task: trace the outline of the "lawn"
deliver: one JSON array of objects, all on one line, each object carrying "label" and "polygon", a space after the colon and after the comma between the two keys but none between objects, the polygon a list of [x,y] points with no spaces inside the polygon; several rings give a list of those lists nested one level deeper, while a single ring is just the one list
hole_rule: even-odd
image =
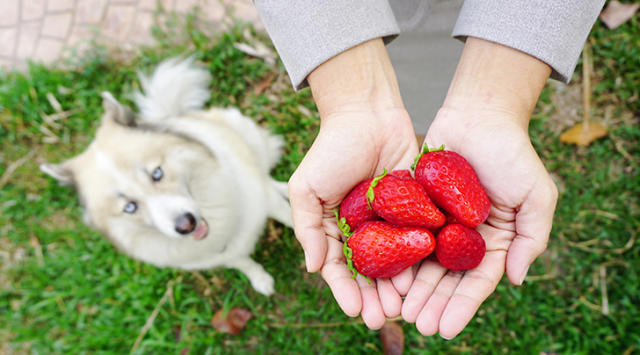
[{"label": "lawn", "polygon": [[[339,309],[319,275],[305,273],[303,254],[291,230],[270,222],[253,256],[276,278],[276,294],[268,298],[255,292],[240,272],[220,269],[196,273],[156,268],[124,257],[99,235],[82,224],[79,204],[74,190],[60,186],[37,170],[39,162],[58,162],[83,150],[91,140],[102,112],[100,91],[108,90],[127,104],[126,94],[137,88],[136,70],[147,71],[164,58],[188,52],[207,65],[215,81],[209,105],[234,106],[286,139],[285,156],[272,175],[281,180],[287,180],[312,142],[319,127],[317,111],[308,90],[292,91],[281,63],[269,64],[234,47],[235,43],[270,43],[266,37],[241,24],[221,33],[205,33],[192,17],[172,20],[172,32],[162,23],[156,29],[157,46],[141,49],[138,55],[127,58],[99,47],[77,58],[77,67],[31,65],[27,73],[0,73],[0,353],[65,354],[87,353],[190,354],[316,353],[320,354],[381,353],[382,347],[378,332],[367,329],[358,318],[347,318]],[[567,105],[581,106],[566,97],[581,83],[581,63],[569,87],[548,83],[531,120],[530,131],[535,147],[561,189],[548,250],[533,264],[523,287],[513,287],[504,279],[468,326],[455,340],[421,336],[412,324],[403,323],[406,353],[500,353],[625,354],[640,353],[640,240],[640,83],[640,17],[636,16],[614,31],[597,22],[589,38],[594,63],[592,115],[607,125],[610,135],[582,148],[560,143],[558,136],[574,121],[562,114]],[[253,315],[240,335],[230,335],[218,331],[209,324],[215,312],[234,307],[246,308]]]}]

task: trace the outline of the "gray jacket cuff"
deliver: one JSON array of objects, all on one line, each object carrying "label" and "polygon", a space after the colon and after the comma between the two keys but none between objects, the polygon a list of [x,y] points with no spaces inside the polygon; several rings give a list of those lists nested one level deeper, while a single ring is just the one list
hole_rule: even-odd
[{"label": "gray jacket cuff", "polygon": [[332,57],[352,47],[371,39],[382,37],[388,44],[400,31],[387,0],[294,0],[256,0],[255,4],[266,29],[279,54],[296,90],[307,86],[306,76],[315,68]]},{"label": "gray jacket cuff", "polygon": [[542,0],[465,0],[452,34],[456,38],[463,40],[468,36],[476,37],[508,46],[533,56],[548,64],[552,69],[551,77],[568,83],[571,77],[587,37],[606,0],[560,0],[556,1]]}]

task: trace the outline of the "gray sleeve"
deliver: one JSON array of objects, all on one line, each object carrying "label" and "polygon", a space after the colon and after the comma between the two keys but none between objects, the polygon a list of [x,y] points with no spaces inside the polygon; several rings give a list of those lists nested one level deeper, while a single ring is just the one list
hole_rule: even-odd
[{"label": "gray sleeve", "polygon": [[306,77],[316,67],[332,57],[354,46],[371,39],[381,37],[388,43],[400,32],[392,11],[386,0],[255,0],[255,4],[262,21],[282,60],[296,90],[307,86]]},{"label": "gray sleeve", "polygon": [[552,69],[551,77],[565,82],[569,82],[587,37],[606,0],[560,0],[556,1],[544,0],[465,0],[453,31],[453,36],[463,40],[468,36],[477,37],[508,46],[531,55],[547,63]]}]

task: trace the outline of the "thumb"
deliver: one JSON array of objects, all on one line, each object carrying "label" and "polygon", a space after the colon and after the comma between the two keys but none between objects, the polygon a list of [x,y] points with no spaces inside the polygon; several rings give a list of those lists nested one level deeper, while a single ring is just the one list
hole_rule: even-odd
[{"label": "thumb", "polygon": [[516,215],[516,237],[512,242],[508,250],[506,264],[507,275],[512,284],[521,285],[526,277],[529,267],[534,260],[546,250],[553,219],[558,193],[557,188],[547,173],[544,173],[545,178],[538,180],[530,192]]},{"label": "thumb", "polygon": [[294,230],[296,238],[303,248],[305,255],[305,263],[308,272],[316,272],[322,267],[327,253],[327,241],[323,225],[323,207],[320,200],[309,185],[304,182],[297,179],[297,175],[294,173],[289,182],[289,195],[294,225]]}]

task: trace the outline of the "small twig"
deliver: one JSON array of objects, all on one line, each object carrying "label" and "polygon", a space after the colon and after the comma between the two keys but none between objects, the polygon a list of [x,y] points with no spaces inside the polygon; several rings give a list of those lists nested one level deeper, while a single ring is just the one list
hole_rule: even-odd
[{"label": "small twig", "polygon": [[542,281],[554,279],[557,277],[557,273],[553,272],[553,273],[544,274],[540,275],[527,275],[526,278],[526,282],[529,282]]},{"label": "small twig", "polygon": [[620,138],[617,137],[617,136],[610,132],[610,137],[614,143],[614,146],[619,153],[630,163],[633,165],[637,165],[638,163],[638,159],[630,154],[623,146]]},{"label": "small twig", "polygon": [[39,129],[46,137],[42,138],[45,143],[55,143],[60,140],[59,139],[52,131],[45,126],[40,124]]},{"label": "small twig", "polygon": [[606,281],[606,267],[601,265],[599,274],[600,274],[601,293],[602,297],[602,314],[604,315],[608,315],[609,313],[609,308],[608,297]]},{"label": "small twig", "polygon": [[47,92],[46,95],[46,97],[51,106],[53,107],[54,111],[58,112],[62,112],[62,107],[58,100],[55,97],[51,92]]},{"label": "small twig", "polygon": [[625,261],[620,259],[611,259],[599,265],[602,267],[606,267],[621,266],[625,268],[629,268],[629,264]]},{"label": "small twig", "polygon": [[30,239],[30,244],[33,248],[39,265],[44,265],[44,260],[41,243],[39,242],[38,238],[34,235],[32,235]]},{"label": "small twig", "polygon": [[59,129],[63,126],[56,122],[61,119],[66,119],[72,115],[81,111],[78,109],[73,109],[71,110],[63,111],[59,112],[49,115],[42,112],[40,113],[44,123],[50,126],[55,129]]},{"label": "small twig", "polygon": [[[275,323],[268,325],[269,327],[280,328],[330,328],[342,326],[347,325],[359,325],[364,324],[363,318],[359,318],[354,320],[349,321],[337,322],[315,323]],[[399,316],[394,318],[388,319],[388,321],[399,321],[403,318]]]},{"label": "small twig", "polygon": [[601,307],[588,301],[587,300],[585,296],[580,296],[579,299],[580,302],[587,307],[595,311],[601,311]]},{"label": "small twig", "polygon": [[149,317],[142,328],[140,333],[137,338],[132,347],[130,353],[134,353],[137,349],[146,334],[152,326],[161,308],[173,294],[172,288],[174,284],[180,281],[180,277],[179,279],[169,281],[167,284],[165,293],[159,301]]},{"label": "small twig", "polygon": [[590,244],[595,240],[600,241],[597,239],[593,239],[588,241],[582,242],[573,242],[569,241],[566,243],[570,246],[584,251],[598,253],[607,253],[622,254],[631,249],[635,242],[635,237],[636,236],[632,235],[623,247],[619,248],[605,249],[607,248],[591,248],[586,245]]},{"label": "small twig", "polygon": [[589,45],[590,44],[586,43],[583,50],[582,55],[583,62],[582,65],[582,69],[583,79],[582,83],[583,99],[583,131],[588,133],[589,129],[590,114],[591,104],[591,87],[590,78],[591,74],[590,61]]},{"label": "small twig", "polygon": [[10,164],[5,171],[0,179],[0,190],[4,187],[9,180],[12,174],[21,166],[27,161],[31,159],[31,158],[35,153],[34,149],[24,156],[16,161]]}]

